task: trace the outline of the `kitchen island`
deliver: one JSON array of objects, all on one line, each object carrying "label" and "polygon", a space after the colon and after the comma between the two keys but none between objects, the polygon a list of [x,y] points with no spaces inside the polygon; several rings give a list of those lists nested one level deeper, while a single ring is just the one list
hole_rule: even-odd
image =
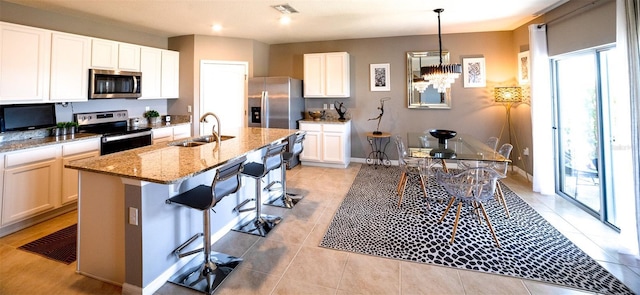
[{"label": "kitchen island", "polygon": [[[179,206],[165,204],[165,200],[201,184],[210,185],[217,167],[238,156],[246,155],[249,161],[261,161],[262,148],[272,143],[284,140],[299,131],[291,129],[242,128],[226,135],[225,140],[191,147],[176,145],[186,140],[162,143],[90,159],[71,162],[65,167],[79,170],[78,233],[78,256],[77,271],[84,275],[123,286],[123,294],[151,294],[164,284],[168,278],[188,262],[188,257],[180,260],[171,252],[180,244],[201,230],[202,213]],[[225,198],[216,205],[211,227],[212,241],[217,240],[239,221],[241,216],[231,209],[247,198],[252,198],[255,191],[253,181],[243,181],[241,189],[235,194]],[[280,177],[280,171],[274,171],[266,177],[276,179]]]}]

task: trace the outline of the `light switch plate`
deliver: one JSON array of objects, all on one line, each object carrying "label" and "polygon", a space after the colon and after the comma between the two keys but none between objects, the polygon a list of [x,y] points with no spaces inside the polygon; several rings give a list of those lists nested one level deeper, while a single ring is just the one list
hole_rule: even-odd
[{"label": "light switch plate", "polygon": [[133,207],[129,207],[129,224],[138,226],[138,209]]}]

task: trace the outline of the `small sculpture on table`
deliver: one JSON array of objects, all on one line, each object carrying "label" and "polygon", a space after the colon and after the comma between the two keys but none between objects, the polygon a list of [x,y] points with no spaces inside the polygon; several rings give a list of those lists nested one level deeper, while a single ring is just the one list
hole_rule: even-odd
[{"label": "small sculpture on table", "polygon": [[374,135],[381,135],[382,133],[383,132],[379,131],[379,127],[381,119],[384,113],[384,101],[390,100],[391,99],[390,97],[380,98],[380,107],[376,108],[379,110],[380,110],[380,114],[377,117],[368,119],[371,120],[378,120],[377,128],[376,131],[373,132]]},{"label": "small sculpture on table", "polygon": [[334,107],[337,112],[339,115],[339,121],[345,121],[345,115],[347,111],[346,107],[344,107],[342,102],[335,101],[334,103]]}]

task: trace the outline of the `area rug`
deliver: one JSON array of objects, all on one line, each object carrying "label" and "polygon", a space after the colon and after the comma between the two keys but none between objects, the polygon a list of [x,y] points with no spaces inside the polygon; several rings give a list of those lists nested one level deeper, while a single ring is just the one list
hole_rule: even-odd
[{"label": "area rug", "polygon": [[68,227],[31,242],[17,248],[38,254],[47,258],[67,264],[73,263],[76,259],[77,225],[75,224]]},{"label": "area rug", "polygon": [[510,276],[560,285],[605,294],[634,294],[631,290],[565,237],[532,208],[505,185],[501,185],[512,217],[506,219],[504,210],[498,202],[493,201],[484,205],[501,244],[500,248],[496,247],[493,239],[485,223],[481,224],[471,210],[463,210],[453,246],[449,242],[455,215],[454,207],[442,223],[437,223],[448,202],[433,202],[434,199],[448,200],[446,193],[433,179],[428,180],[427,193],[431,200],[431,208],[427,210],[427,200],[417,184],[417,179],[410,179],[401,208],[397,207],[396,189],[400,171],[396,166],[378,170],[364,164],[336,214],[319,246],[323,247],[377,256]]}]

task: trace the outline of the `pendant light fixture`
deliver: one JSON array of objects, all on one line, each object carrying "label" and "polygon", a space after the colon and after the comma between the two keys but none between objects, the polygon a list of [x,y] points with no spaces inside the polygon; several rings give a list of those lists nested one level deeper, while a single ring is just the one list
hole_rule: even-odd
[{"label": "pendant light fixture", "polygon": [[439,65],[434,65],[423,67],[421,67],[421,75],[424,81],[426,81],[441,93],[444,93],[450,86],[460,75],[462,71],[462,66],[459,64],[443,64],[442,51],[442,43],[440,19],[440,13],[445,10],[441,8],[433,10],[438,14],[438,32],[440,60]]}]

